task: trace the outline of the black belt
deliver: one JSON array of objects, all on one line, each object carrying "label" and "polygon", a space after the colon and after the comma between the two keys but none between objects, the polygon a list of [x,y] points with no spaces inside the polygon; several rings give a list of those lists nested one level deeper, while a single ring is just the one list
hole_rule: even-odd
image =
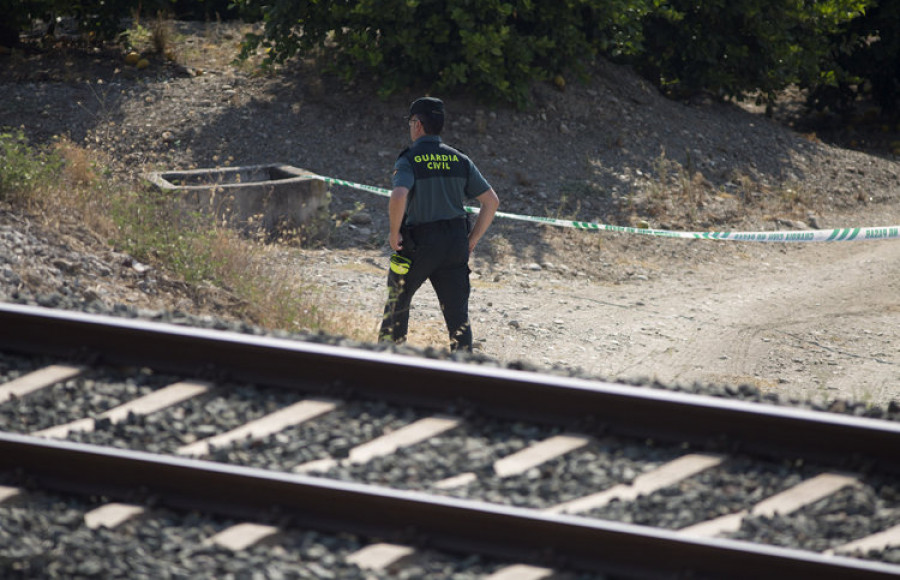
[{"label": "black belt", "polygon": [[421,232],[433,230],[450,230],[456,227],[465,226],[467,222],[467,218],[464,216],[461,217],[422,223],[408,226],[409,230],[413,232]]}]

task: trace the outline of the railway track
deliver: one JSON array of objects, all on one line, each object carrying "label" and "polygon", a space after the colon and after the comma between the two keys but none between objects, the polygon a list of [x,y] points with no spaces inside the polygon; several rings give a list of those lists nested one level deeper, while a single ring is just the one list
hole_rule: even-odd
[{"label": "railway track", "polygon": [[35,490],[102,498],[82,514],[86,526],[116,529],[136,517],[151,518],[158,509],[199,510],[234,522],[202,541],[242,553],[264,540],[312,529],[361,539],[330,565],[380,573],[428,550],[479,558],[473,577],[541,578],[557,572],[632,578],[678,577],[757,578],[763,574],[814,578],[884,578],[900,575],[900,494],[898,486],[900,423],[597,382],[269,338],[6,305],[0,309],[0,525],[6,498],[26,497]]}]

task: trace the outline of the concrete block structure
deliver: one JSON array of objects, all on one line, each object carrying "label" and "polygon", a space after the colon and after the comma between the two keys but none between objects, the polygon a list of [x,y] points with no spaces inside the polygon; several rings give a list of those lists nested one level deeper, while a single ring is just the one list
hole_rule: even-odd
[{"label": "concrete block structure", "polygon": [[236,228],[251,234],[265,233],[270,236],[286,229],[310,226],[318,214],[327,209],[329,197],[325,183],[311,172],[283,164],[246,166],[149,173],[145,177],[163,192],[169,192],[183,203],[186,210],[214,216],[218,224]]}]

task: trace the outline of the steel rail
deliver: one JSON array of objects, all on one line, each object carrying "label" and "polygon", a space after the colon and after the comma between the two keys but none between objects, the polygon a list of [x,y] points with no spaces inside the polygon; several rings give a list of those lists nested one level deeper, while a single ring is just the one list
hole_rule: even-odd
[{"label": "steel rail", "polygon": [[443,409],[451,405],[468,404],[487,414],[625,435],[717,446],[750,451],[766,456],[799,456],[850,469],[900,470],[900,423],[843,415],[573,378],[405,356],[383,352],[264,337],[34,307],[0,304],[0,350],[49,354],[109,364],[146,366],[164,372],[233,380],[341,396],[354,396]]},{"label": "steel rail", "polygon": [[42,488],[135,501],[136,494],[153,498],[153,504],[243,518],[274,516],[291,521],[290,527],[345,532],[465,554],[473,553],[566,569],[578,569],[649,578],[690,576],[700,578],[757,579],[761,577],[872,580],[898,577],[900,566],[723,539],[688,538],[671,531],[565,515],[551,515],[530,510],[265,470],[12,434],[0,434],[0,470],[18,470]]}]

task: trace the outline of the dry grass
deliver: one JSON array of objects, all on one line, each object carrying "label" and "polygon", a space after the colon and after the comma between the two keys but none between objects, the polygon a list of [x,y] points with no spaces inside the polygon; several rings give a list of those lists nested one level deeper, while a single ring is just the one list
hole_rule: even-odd
[{"label": "dry grass", "polygon": [[290,331],[322,331],[364,340],[372,340],[371,323],[355,319],[344,310],[331,307],[320,290],[289,270],[277,272],[268,267],[272,248],[260,242],[240,236],[236,231],[216,226],[212,219],[182,214],[171,200],[164,200],[155,191],[113,181],[95,153],[64,139],[57,140],[52,146],[41,149],[29,146],[22,135],[3,134],[3,173],[17,178],[5,180],[2,198],[15,208],[40,220],[43,224],[63,232],[72,227],[91,232],[96,240],[109,240],[117,250],[128,252],[140,260],[153,264],[168,276],[200,287],[212,285],[228,296],[228,314],[270,329]]},{"label": "dry grass", "polygon": [[335,334],[344,334],[339,330],[347,327],[349,321],[345,311],[331,308],[321,289],[303,280],[298,275],[284,271],[277,273],[268,267],[272,248],[261,243],[243,238],[234,231],[222,228],[214,230],[210,246],[209,261],[214,267],[214,275],[221,285],[241,299],[237,314],[264,327],[289,331],[320,330]]},{"label": "dry grass", "polygon": [[45,216],[65,216],[74,217],[90,230],[106,240],[117,230],[115,224],[110,217],[110,207],[111,193],[107,188],[111,185],[99,175],[102,171],[89,152],[66,139],[60,139],[55,146],[56,153],[63,159],[62,170],[59,183],[52,195],[48,195],[41,198]]},{"label": "dry grass", "polygon": [[654,160],[652,171],[644,177],[643,184],[632,191],[623,208],[633,226],[642,227],[664,224],[671,229],[690,229],[714,227],[714,224],[732,224],[743,215],[759,214],[768,220],[787,218],[801,222],[811,213],[818,213],[821,209],[814,192],[801,184],[784,182],[780,187],[768,186],[745,174],[735,172],[730,177],[730,187],[716,187],[693,164],[689,155],[685,164],[668,157],[664,151]]},{"label": "dry grass", "polygon": [[265,55],[261,52],[242,62],[237,61],[241,51],[241,42],[245,34],[258,31],[259,26],[254,24],[239,24],[231,23],[224,25],[219,21],[208,21],[203,23],[175,21],[160,13],[145,26],[139,17],[134,18],[132,27],[128,31],[129,42],[134,49],[141,53],[151,53],[164,56],[166,60],[177,62],[198,72],[206,70],[222,70],[235,66],[249,70],[255,70]]}]

